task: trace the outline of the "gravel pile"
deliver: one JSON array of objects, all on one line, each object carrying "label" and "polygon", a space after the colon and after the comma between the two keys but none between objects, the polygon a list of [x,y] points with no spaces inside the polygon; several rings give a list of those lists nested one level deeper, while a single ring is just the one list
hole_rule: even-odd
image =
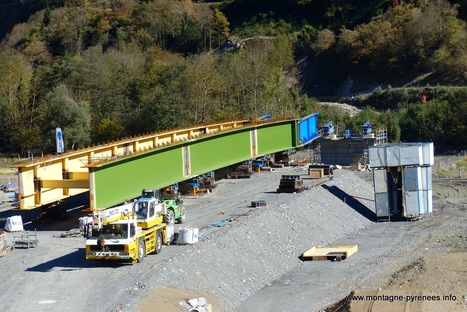
[{"label": "gravel pile", "polygon": [[[181,254],[167,259],[153,268],[154,274],[149,275],[144,271],[144,277],[148,285],[169,286],[188,289],[197,289],[209,292],[226,301],[226,311],[230,311],[237,307],[247,298],[262,288],[298,266],[302,262],[298,259],[302,252],[313,246],[331,246],[334,241],[369,226],[373,217],[374,205],[372,201],[357,199],[351,196],[356,196],[369,199],[373,199],[373,187],[349,171],[343,170],[335,170],[333,180],[299,194],[281,194],[275,197],[274,202],[268,201],[268,207],[259,207],[253,212],[239,218],[225,226],[201,238],[199,243],[191,246]],[[135,304],[142,294],[133,293]]]}]

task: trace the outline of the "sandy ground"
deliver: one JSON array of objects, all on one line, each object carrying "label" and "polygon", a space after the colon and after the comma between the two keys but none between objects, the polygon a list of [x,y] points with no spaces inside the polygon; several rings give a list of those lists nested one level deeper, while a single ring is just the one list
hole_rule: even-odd
[{"label": "sandy ground", "polygon": [[[84,239],[76,236],[60,237],[64,232],[77,227],[77,219],[87,213],[77,209],[69,211],[70,219],[49,223],[28,223],[38,216],[38,211],[21,212],[0,208],[0,219],[21,213],[26,230],[32,235],[37,228],[38,248],[16,250],[0,258],[0,283],[3,289],[0,295],[1,311],[186,311],[178,302],[192,298],[205,297],[215,311],[319,311],[337,302],[332,311],[441,311],[466,311],[466,238],[467,179],[433,178],[433,205],[437,211],[427,218],[414,222],[379,223],[366,220],[360,230],[349,232],[329,242],[336,245],[359,244],[359,252],[343,262],[301,262],[295,258],[292,268],[269,282],[244,289],[257,289],[240,300],[242,304],[233,306],[226,300],[229,296],[212,288],[182,287],[181,272],[183,261],[190,261],[196,252],[209,250],[209,245],[225,248],[226,239],[201,242],[199,246],[166,246],[160,255],[150,256],[141,264],[94,263],[84,260]],[[276,173],[260,175],[250,180],[221,181],[218,190],[202,198],[186,198],[190,225],[196,226],[224,220],[229,217],[247,212],[248,201],[266,198],[277,198],[285,196],[273,193],[279,176],[289,172],[285,169]],[[351,293],[371,295],[429,296],[456,296],[456,300],[444,300],[445,305],[425,300],[413,300],[414,303],[389,302],[382,300],[350,300],[345,298]],[[249,224],[250,217],[240,217],[240,223],[213,232],[212,237],[226,237],[242,224]],[[176,286],[158,284],[157,275],[171,276],[180,282]],[[210,276],[197,276],[194,271],[188,273],[200,284]],[[361,179],[371,182],[371,175],[366,172],[355,172]],[[165,271],[178,259],[180,265],[170,272]],[[275,213],[275,206],[260,213],[266,214]],[[330,204],[341,202],[328,194]],[[80,207],[79,198],[68,207]],[[19,234],[7,233],[8,242]],[[261,229],[249,228],[250,235]],[[81,201],[87,201],[84,195]]]},{"label": "sandy ground", "polygon": [[[438,237],[434,243],[438,245],[453,245],[451,249],[444,252],[424,255],[404,267],[393,274],[388,281],[388,285],[381,288],[372,288],[366,287],[353,291],[345,298],[327,309],[326,312],[351,311],[372,311],[376,312],[391,311],[463,311],[467,310],[467,276],[466,272],[467,260],[467,253],[465,243],[465,232],[449,237]],[[433,248],[433,243],[426,242],[425,248]]]}]

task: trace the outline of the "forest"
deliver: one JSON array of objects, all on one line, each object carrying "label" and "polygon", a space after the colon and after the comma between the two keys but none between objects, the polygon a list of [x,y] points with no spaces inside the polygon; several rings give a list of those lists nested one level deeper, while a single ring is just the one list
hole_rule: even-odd
[{"label": "forest", "polygon": [[[214,121],[239,118],[255,118],[265,113],[275,117],[299,117],[318,111],[320,124],[332,120],[342,129],[357,129],[366,119],[388,128],[390,141],[433,141],[438,149],[455,150],[467,148],[467,0],[404,1],[374,0],[364,2],[352,0],[232,0],[224,2],[180,0],[39,0],[35,1],[9,0],[0,9],[0,152],[5,155],[53,153],[55,149],[55,127],[62,128],[66,149],[74,149],[127,136]],[[354,118],[333,107],[319,105],[319,99],[325,96],[362,107],[363,111]],[[425,102],[421,101],[423,91],[428,95]]]}]

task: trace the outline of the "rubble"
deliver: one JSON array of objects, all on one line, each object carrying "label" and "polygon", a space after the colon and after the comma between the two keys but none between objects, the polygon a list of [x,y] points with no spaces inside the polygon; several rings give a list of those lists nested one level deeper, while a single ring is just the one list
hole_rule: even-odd
[{"label": "rubble", "polygon": [[180,305],[186,308],[188,310],[186,311],[195,312],[212,312],[212,306],[206,302],[206,300],[203,296],[199,298],[189,299],[185,301],[180,302]]}]

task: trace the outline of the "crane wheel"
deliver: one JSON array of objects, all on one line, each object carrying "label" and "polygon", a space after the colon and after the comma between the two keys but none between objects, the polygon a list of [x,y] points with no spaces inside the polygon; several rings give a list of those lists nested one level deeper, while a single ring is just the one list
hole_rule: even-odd
[{"label": "crane wheel", "polygon": [[158,254],[161,252],[163,242],[162,241],[162,237],[161,232],[159,229],[156,233],[155,249],[155,253]]},{"label": "crane wheel", "polygon": [[175,218],[173,210],[169,209],[167,209],[166,214],[164,216],[164,222],[167,224],[174,224],[175,222]]},{"label": "crane wheel", "polygon": [[138,246],[138,262],[143,262],[144,260],[145,255],[146,257],[146,252],[144,238],[140,238]]}]

